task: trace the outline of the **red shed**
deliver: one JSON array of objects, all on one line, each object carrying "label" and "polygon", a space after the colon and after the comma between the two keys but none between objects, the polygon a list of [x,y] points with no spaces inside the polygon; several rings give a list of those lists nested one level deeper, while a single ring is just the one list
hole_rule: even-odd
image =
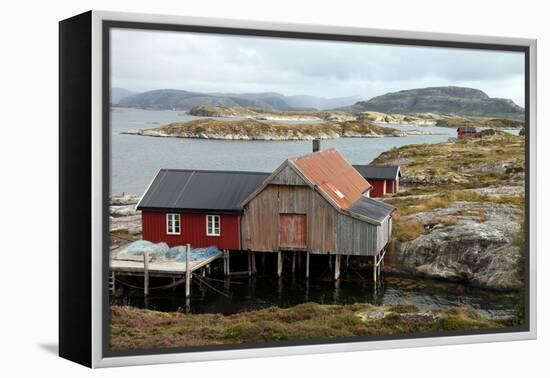
[{"label": "red shed", "polygon": [[457,130],[457,136],[458,138],[465,137],[477,137],[477,129],[474,127],[468,126],[464,126],[462,127],[458,127]]},{"label": "red shed", "polygon": [[385,166],[363,165],[354,165],[353,167],[371,184],[373,188],[370,192],[370,197],[382,197],[387,194],[397,193],[399,189],[399,180],[401,176],[400,167],[398,166]]},{"label": "red shed", "polygon": [[169,246],[190,244],[194,247],[216,246],[220,249],[241,250],[240,233],[240,221],[243,210],[241,204],[245,198],[258,188],[269,175],[269,173],[253,172],[214,171],[162,169],[156,176],[136,207],[142,212],[142,239],[157,243],[166,242]]}]

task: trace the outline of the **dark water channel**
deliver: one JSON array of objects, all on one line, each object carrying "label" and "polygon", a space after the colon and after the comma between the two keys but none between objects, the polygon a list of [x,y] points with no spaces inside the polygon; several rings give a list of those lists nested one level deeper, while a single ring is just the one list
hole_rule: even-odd
[{"label": "dark water channel", "polygon": [[[219,267],[214,263],[211,276],[202,283],[198,279],[194,279],[190,301],[186,303],[184,285],[180,285],[174,289],[152,290],[149,297],[145,300],[142,290],[126,287],[122,283],[117,284],[117,294],[111,297],[111,303],[127,305],[161,311],[179,311],[195,313],[217,313],[230,314],[276,306],[284,308],[307,302],[314,302],[322,304],[337,304],[370,303],[376,305],[414,304],[420,308],[445,308],[459,306],[471,306],[485,315],[494,318],[511,316],[518,301],[518,293],[486,290],[459,283],[453,283],[422,278],[383,274],[381,284],[375,289],[372,280],[372,270],[365,268],[361,270],[354,268],[343,269],[339,282],[334,282],[328,266],[326,256],[312,256],[310,280],[306,280],[303,266],[293,275],[290,271],[290,261],[285,261],[285,270],[282,278],[277,278],[275,271],[275,256],[269,256],[264,267],[258,262],[258,274],[250,278],[246,276],[233,276],[225,280]],[[168,283],[167,279],[156,278],[151,280],[151,287]],[[125,281],[140,287],[140,278],[120,277]],[[240,270],[247,267],[242,265],[234,264],[234,268]]]}]

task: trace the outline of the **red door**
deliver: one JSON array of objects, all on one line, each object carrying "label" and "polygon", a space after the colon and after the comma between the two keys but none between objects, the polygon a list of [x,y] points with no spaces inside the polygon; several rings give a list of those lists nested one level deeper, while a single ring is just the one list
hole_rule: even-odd
[{"label": "red door", "polygon": [[307,246],[307,224],[306,215],[300,214],[280,214],[280,247],[284,249],[305,249]]}]

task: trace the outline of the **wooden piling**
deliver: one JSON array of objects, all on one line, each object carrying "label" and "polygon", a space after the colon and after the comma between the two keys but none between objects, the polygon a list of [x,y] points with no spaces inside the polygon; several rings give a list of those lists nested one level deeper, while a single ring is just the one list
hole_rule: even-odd
[{"label": "wooden piling", "polygon": [[262,268],[262,272],[265,272],[265,266],[266,254],[265,252],[260,255],[262,255],[261,262]]},{"label": "wooden piling", "polygon": [[186,264],[185,285],[185,292],[186,298],[190,298],[191,288],[191,248],[190,244],[187,244],[186,249]]},{"label": "wooden piling", "polygon": [[306,279],[309,279],[309,274],[310,260],[310,256],[309,252],[306,252]]},{"label": "wooden piling", "polygon": [[373,258],[374,260],[372,268],[372,275],[375,286],[376,284],[376,269],[377,271],[376,264],[376,254]]},{"label": "wooden piling", "polygon": [[249,250],[247,253],[248,269],[248,276],[251,277],[252,273],[252,268],[251,257],[251,253]]},{"label": "wooden piling", "polygon": [[334,279],[335,281],[339,280],[340,276],[340,264],[341,256],[339,255],[335,255],[335,264],[334,275]]},{"label": "wooden piling", "polygon": [[332,272],[332,257],[329,253],[328,255],[328,259],[329,271]]},{"label": "wooden piling", "polygon": [[230,267],[230,255],[228,250],[225,250],[226,260],[226,276],[229,276],[231,274]]},{"label": "wooden piling", "polygon": [[345,268],[348,269],[349,267],[349,265],[350,255],[346,255],[345,264]]},{"label": "wooden piling", "polygon": [[296,253],[294,250],[292,253],[292,273],[294,276],[296,269]]},{"label": "wooden piling", "polygon": [[255,252],[251,252],[252,264],[252,273],[255,275],[257,272],[256,261],[256,257]]},{"label": "wooden piling", "polygon": [[277,273],[278,277],[280,277],[282,276],[283,268],[283,253],[282,251],[278,251],[277,262]]},{"label": "wooden piling", "polygon": [[146,298],[149,294],[149,256],[148,252],[144,252],[144,295]]}]

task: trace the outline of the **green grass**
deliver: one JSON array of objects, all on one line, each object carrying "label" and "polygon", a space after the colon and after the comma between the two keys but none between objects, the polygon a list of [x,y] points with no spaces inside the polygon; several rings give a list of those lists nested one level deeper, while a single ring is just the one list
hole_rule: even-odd
[{"label": "green grass", "polygon": [[[112,350],[124,350],[205,345],[271,342],[290,340],[327,339],[340,337],[385,335],[398,334],[403,335],[421,332],[446,331],[499,328],[503,327],[504,323],[500,321],[493,321],[483,317],[470,308],[458,308],[446,310],[434,310],[427,315],[411,304],[383,308],[379,308],[366,304],[340,305],[322,305],[314,303],[306,303],[285,309],[275,307],[226,316],[219,314],[185,314],[176,312],[166,313],[121,306],[111,306],[110,345]],[[384,311],[385,316],[381,318],[371,318],[364,315],[365,311]]]},{"label": "green grass", "polygon": [[418,186],[434,187],[440,190],[442,185],[459,189],[474,188],[496,185],[519,185],[523,180],[521,174],[524,170],[525,164],[525,148],[524,137],[520,137],[509,134],[505,134],[476,139],[461,139],[457,141],[434,144],[424,144],[408,145],[390,150],[383,153],[371,163],[377,165],[401,165],[404,182],[411,181],[411,185]]}]

